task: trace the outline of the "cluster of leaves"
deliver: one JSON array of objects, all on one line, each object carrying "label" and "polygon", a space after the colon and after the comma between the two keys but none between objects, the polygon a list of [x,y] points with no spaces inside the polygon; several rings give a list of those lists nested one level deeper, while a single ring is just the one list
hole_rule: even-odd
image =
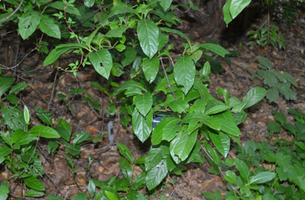
[{"label": "cluster of leaves", "polygon": [[271,69],[271,63],[268,59],[261,56],[258,56],[259,64],[257,65],[261,68],[257,70],[255,75],[252,71],[249,71],[252,76],[252,80],[256,77],[264,81],[264,85],[268,90],[266,96],[270,103],[273,102],[277,103],[278,97],[280,93],[284,96],[286,100],[296,100],[297,96],[296,92],[295,92],[290,89],[291,85],[296,86],[296,82],[295,80],[289,73],[285,72],[280,72],[276,70]]},{"label": "cluster of leaves", "polygon": [[[273,138],[273,141],[259,143],[252,141],[248,141],[242,146],[236,146],[238,153],[238,155],[234,162],[237,169],[225,171],[224,179],[228,182],[227,187],[229,191],[226,195],[225,199],[235,200],[236,199],[278,199],[282,200],[287,199],[303,199],[305,192],[305,180],[304,176],[305,170],[303,165],[305,157],[304,153],[305,147],[305,113],[298,109],[294,110],[288,110],[289,113],[293,114],[296,121],[296,124],[287,123],[287,120],[284,114],[273,111],[273,113],[277,122],[271,121],[268,125],[268,129],[270,132],[270,138]],[[222,198],[217,190],[214,194],[210,193],[203,193],[207,199],[214,199],[221,200]],[[282,134],[274,134],[279,132],[283,133],[285,132],[292,136],[292,140],[282,139]]]},{"label": "cluster of leaves", "polygon": [[281,49],[281,48],[285,49],[285,44],[283,44],[287,41],[283,38],[283,36],[278,33],[279,29],[277,26],[272,24],[273,25],[261,28],[257,26],[253,26],[257,29],[256,30],[252,30],[247,33],[247,34],[252,41],[251,41],[247,44],[251,45],[255,43],[260,46],[263,47],[267,45],[269,43],[273,45],[274,46],[278,45],[279,48]]}]

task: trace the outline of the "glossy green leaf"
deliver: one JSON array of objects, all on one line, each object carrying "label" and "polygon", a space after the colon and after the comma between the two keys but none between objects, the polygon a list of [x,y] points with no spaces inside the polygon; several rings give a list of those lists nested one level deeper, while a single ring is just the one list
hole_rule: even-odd
[{"label": "glossy green leaf", "polygon": [[125,158],[121,157],[119,162],[120,166],[120,169],[125,178],[129,181],[131,180],[133,173],[132,167],[129,162]]},{"label": "glossy green leaf", "polygon": [[58,38],[56,39],[61,39],[61,32],[59,26],[56,24],[54,19],[47,15],[42,15],[41,20],[39,26],[40,30],[44,33],[51,37]]},{"label": "glossy green leaf", "polygon": [[214,52],[214,53],[223,57],[225,57],[226,54],[229,54],[229,52],[225,49],[219,45],[211,43],[204,43],[206,44],[201,44],[201,48],[202,47],[210,51]]},{"label": "glossy green leaf", "polygon": [[265,172],[259,172],[259,173],[255,175],[250,177],[250,183],[253,184],[259,184],[264,183],[270,181],[275,178],[276,174],[272,172],[267,171]]},{"label": "glossy green leaf", "polygon": [[73,144],[75,145],[80,144],[88,140],[90,136],[90,133],[88,132],[84,132],[82,131],[74,135]]},{"label": "glossy green leaf", "polygon": [[121,63],[123,67],[124,67],[130,64],[135,61],[137,55],[137,51],[136,49],[131,47],[127,47],[125,51],[123,52],[122,57]]},{"label": "glossy green leaf", "polygon": [[140,42],[140,45],[144,53],[151,59],[157,52],[159,44],[159,39],[158,41],[159,35],[159,30],[157,25],[151,20],[144,20],[138,22],[137,29],[138,38]]},{"label": "glossy green leaf", "polygon": [[162,119],[155,128],[152,133],[152,137],[151,141],[153,145],[157,145],[158,144],[163,140],[170,141],[177,135],[177,130],[178,132],[179,128],[177,125],[181,120],[177,118],[173,117],[163,117]]},{"label": "glossy green leaf", "polygon": [[239,112],[249,107],[250,107],[258,102],[263,99],[266,94],[266,90],[264,88],[256,87],[257,88],[253,88],[249,91],[248,92],[243,99],[241,103],[233,107],[232,112]]},{"label": "glossy green leaf", "polygon": [[25,194],[26,197],[41,197],[45,195],[45,193],[40,191],[35,191],[37,190],[29,189],[31,190],[27,190]]},{"label": "glossy green leaf", "polygon": [[[112,56],[111,55],[107,49],[102,49],[95,52],[91,53],[88,54],[88,56],[90,61],[94,67],[95,69],[99,74],[107,79],[109,78],[111,70],[113,66]],[[104,65],[102,66],[101,67],[101,62]]]},{"label": "glossy green leaf", "polygon": [[190,56],[187,55],[181,58],[175,63],[174,72],[175,81],[176,81],[178,85],[184,86],[182,89],[182,91],[186,94],[187,94],[189,90],[190,90],[194,83],[196,71],[194,62],[193,61]]},{"label": "glossy green leaf", "polygon": [[87,197],[85,193],[83,192],[81,192],[79,193],[70,200],[87,200]]},{"label": "glossy green leaf", "polygon": [[58,119],[60,120],[57,123],[57,128],[55,130],[58,132],[61,137],[67,141],[70,141],[70,139],[72,131],[70,124],[66,121],[62,119]]},{"label": "glossy green leaf", "polygon": [[6,96],[6,98],[10,103],[14,105],[18,105],[19,101],[19,99],[14,95],[10,94]]},{"label": "glossy green leaf", "polygon": [[15,78],[14,80],[14,77],[10,76],[0,76],[0,99],[1,97],[11,86],[14,82]]},{"label": "glossy green leaf", "polygon": [[120,153],[121,153],[121,155],[125,157],[130,163],[133,163],[134,162],[134,158],[128,147],[118,142],[117,145],[118,148]]},{"label": "glossy green leaf", "polygon": [[143,172],[135,178],[132,183],[132,187],[135,189],[139,189],[143,187],[145,182],[146,176],[146,172]]},{"label": "glossy green leaf", "polygon": [[18,27],[18,32],[23,39],[23,40],[27,39],[30,35],[32,35],[40,23],[41,17],[37,11],[28,11],[30,12],[26,12],[19,18]]},{"label": "glossy green leaf", "polygon": [[[10,94],[16,93],[22,90],[28,86],[30,84],[23,82],[19,83],[17,85],[13,86],[9,93]],[[0,85],[1,83],[1,76],[0,78]],[[0,98],[1,96],[1,92],[0,93]],[[1,90],[1,86],[0,89]]]},{"label": "glossy green leaf", "polygon": [[173,146],[172,150],[170,151],[173,151],[174,155],[176,155],[183,161],[188,157],[196,142],[198,131],[194,131],[193,133],[189,135],[186,131],[183,131],[172,141],[170,145]]},{"label": "glossy green leaf", "polygon": [[145,158],[145,170],[147,171],[151,169],[157,165],[162,159],[164,159],[167,154],[169,154],[169,148],[167,146],[161,145],[161,146],[154,148],[156,147],[151,147],[151,148],[148,153],[146,157]]},{"label": "glossy green leaf", "polygon": [[38,125],[29,130],[29,133],[33,134],[37,136],[39,135],[40,137],[49,138],[59,138],[60,136],[57,132],[57,131],[49,127],[45,126]]},{"label": "glossy green leaf", "polygon": [[166,161],[165,159],[161,161],[160,161],[157,165],[148,171],[146,177],[146,185],[149,191],[150,190],[151,190],[158,186],[166,176],[167,176],[168,172]]},{"label": "glossy green leaf", "polygon": [[216,114],[224,111],[228,109],[228,106],[224,105],[219,105],[215,106],[207,110],[204,114],[209,115]]},{"label": "glossy green leaf", "polygon": [[51,114],[52,116],[52,112],[46,112],[48,111],[41,109],[43,108],[39,108],[35,107],[35,113],[39,119],[43,121],[46,124],[50,126],[54,125],[53,124]]},{"label": "glossy green leaf", "polygon": [[215,130],[219,130],[218,131],[220,130],[221,126],[219,122],[216,118],[212,117],[208,117],[202,121],[204,124]]},{"label": "glossy green leaf", "polygon": [[23,179],[26,185],[31,188],[39,191],[43,191],[45,190],[45,186],[35,177],[34,176],[30,176],[30,177]]},{"label": "glossy green leaf", "polygon": [[229,152],[230,148],[230,137],[225,134],[221,132],[218,133],[216,132],[209,131],[209,134],[210,138],[217,149],[224,157],[225,158],[226,158]]},{"label": "glossy green leaf", "polygon": [[143,117],[137,109],[134,109],[134,111],[132,115],[132,122],[133,130],[135,134],[141,142],[143,142],[148,139],[152,130],[152,122],[153,114],[151,110],[148,115],[145,117]]},{"label": "glossy green leaf", "polygon": [[224,177],[226,181],[228,181],[230,183],[237,184],[237,177],[235,173],[230,170],[227,170],[225,173]]},{"label": "glossy green leaf", "polygon": [[179,99],[172,101],[168,106],[175,112],[182,113],[187,109],[189,108],[189,104],[187,102],[180,99]]},{"label": "glossy green leaf", "polygon": [[268,70],[270,69],[272,65],[270,61],[268,61],[270,60],[266,58],[261,56],[257,56],[257,57],[259,61],[259,65],[258,63],[259,67],[261,67],[263,69]]},{"label": "glossy green leaf", "polygon": [[220,157],[218,153],[217,154],[216,150],[213,149],[209,144],[205,144],[205,147],[210,156],[207,155],[208,158],[212,157],[210,158],[212,158],[212,162],[214,162],[218,167],[220,164]]},{"label": "glossy green leaf", "polygon": [[30,113],[28,108],[26,107],[28,106],[24,106],[24,115],[25,123],[28,124],[29,124],[30,120]]},{"label": "glossy green leaf", "polygon": [[170,6],[172,2],[172,0],[164,0],[160,1],[160,4],[164,11],[166,11]]},{"label": "glossy green leaf", "polygon": [[85,6],[88,7],[92,7],[94,5],[95,1],[96,0],[85,0],[84,3]]},{"label": "glossy green leaf", "polygon": [[4,141],[10,146],[12,145],[12,140],[11,136],[7,133],[6,132],[2,132],[0,131],[1,136]]},{"label": "glossy green leaf", "polygon": [[148,58],[144,58],[143,60],[142,67],[144,74],[145,77],[148,82],[151,83],[154,81],[159,70],[159,58],[155,56],[150,61]]},{"label": "glossy green leaf", "polygon": [[51,51],[44,61],[43,66],[45,66],[49,65],[53,63],[62,55],[72,50],[70,49],[72,48],[67,47],[65,48],[59,48],[61,49],[56,48]]},{"label": "glossy green leaf", "polygon": [[26,128],[26,123],[25,123],[23,114],[18,108],[12,107],[6,107],[5,103],[4,105],[3,103],[1,107],[2,116],[5,122],[9,127],[11,129],[14,131],[18,129],[20,129],[25,130]]},{"label": "glossy green leaf", "polygon": [[238,159],[239,158],[236,158],[234,159],[236,167],[240,173],[241,177],[245,179],[248,183],[250,179],[251,171],[249,169],[249,168],[243,161]]},{"label": "glossy green leaf", "polygon": [[120,85],[113,93],[114,96],[121,92],[125,90],[128,90],[125,93],[125,94],[130,93],[131,95],[132,96],[138,94],[142,94],[141,90],[142,91],[147,92],[143,85],[141,83],[133,81],[132,79],[131,81],[127,81]]},{"label": "glossy green leaf", "polygon": [[227,0],[224,6],[223,5],[223,10],[224,20],[227,26],[228,26],[229,23],[233,20],[232,17],[231,13],[230,12],[230,8],[232,0],[228,0],[228,2]]},{"label": "glossy green leaf", "polygon": [[186,39],[189,44],[190,46],[191,44],[191,42],[189,38],[183,33],[178,30],[174,29],[172,29],[165,27],[161,27],[159,28],[162,32],[163,31],[176,34]]},{"label": "glossy green leaf", "polygon": [[250,4],[251,0],[231,0],[230,12],[233,19],[237,17],[242,11],[244,8]]},{"label": "glossy green leaf", "polygon": [[9,183],[8,185],[7,181],[4,180],[1,184],[0,187],[0,199],[4,199],[3,200],[7,199],[9,192]]},{"label": "glossy green leaf", "polygon": [[147,92],[142,95],[137,95],[134,100],[135,101],[135,105],[139,112],[145,117],[151,109],[152,107],[153,102],[152,98],[152,94],[149,92]]},{"label": "glossy green leaf", "polygon": [[119,37],[119,38],[123,36],[123,33],[129,28],[125,26],[120,26],[120,27],[112,29],[111,30],[107,32],[105,36],[108,37]]}]

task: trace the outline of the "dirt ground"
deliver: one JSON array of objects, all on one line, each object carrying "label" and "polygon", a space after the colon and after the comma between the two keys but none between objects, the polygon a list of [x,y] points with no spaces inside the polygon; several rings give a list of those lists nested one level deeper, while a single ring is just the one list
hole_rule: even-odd
[{"label": "dirt ground", "polygon": [[[65,159],[64,145],[60,145],[59,150],[49,156],[46,144],[40,144],[39,150],[43,164],[45,175],[41,180],[46,187],[46,195],[53,194],[69,200],[81,191],[87,192],[88,180],[92,178],[105,181],[114,176],[123,177],[120,172],[119,163],[120,155],[116,147],[116,141],[128,146],[136,159],[147,154],[147,147],[139,142],[131,131],[131,126],[127,130],[120,124],[118,113],[113,117],[106,117],[106,109],[109,104],[109,97],[91,86],[90,81],[99,81],[102,85],[107,82],[95,73],[93,67],[87,67],[77,72],[77,79],[72,74],[57,70],[58,67],[65,68],[69,63],[74,62],[78,58],[71,54],[65,55],[53,66],[41,67],[45,56],[35,51],[31,51],[33,44],[29,41],[23,41],[16,33],[7,34],[2,28],[0,51],[0,64],[4,73],[14,75],[18,83],[24,81],[30,84],[19,96],[21,109],[25,104],[34,114],[34,107],[39,107],[52,112],[54,121],[60,118],[69,122],[72,127],[72,134],[82,131],[89,132],[92,138],[105,133],[102,139],[97,145],[89,142],[82,145],[80,158],[72,158],[77,172],[72,174],[71,167]],[[301,14],[290,27],[281,23],[275,24],[279,27],[280,32],[287,41],[285,51],[269,45],[263,48],[256,46],[248,46],[246,36],[242,36],[233,44],[222,39],[222,32],[217,31],[203,34],[197,26],[190,20],[184,20],[179,29],[184,32],[195,42],[203,43],[208,39],[222,44],[229,50],[241,52],[239,57],[230,57],[232,63],[229,65],[221,60],[223,68],[218,75],[213,72],[210,77],[212,82],[209,86],[210,92],[213,96],[217,96],[216,89],[221,88],[228,89],[231,97],[235,96],[240,99],[252,88],[258,86],[263,87],[262,81],[257,79],[252,80],[246,69],[250,68],[254,70],[258,69],[257,55],[266,57],[271,61],[273,69],[290,73],[297,81],[297,86],[291,89],[299,94],[296,101],[286,101],[283,96],[279,96],[278,103],[269,104],[266,99],[247,110],[248,117],[240,126],[242,134],[241,139],[242,144],[248,140],[262,141],[268,136],[267,123],[273,120],[272,109],[287,114],[287,109],[299,108],[305,112],[305,58],[300,57],[305,48],[305,21]],[[204,199],[202,192],[213,192],[218,189],[225,195],[225,184],[219,176],[208,173],[210,167],[207,162],[200,166],[195,164],[188,165],[186,170],[181,176],[173,175],[168,176],[166,180],[167,184],[156,191],[158,195],[166,194],[167,199]],[[82,100],[80,95],[69,95],[70,104],[57,98],[57,94],[66,94],[71,90],[77,88],[85,88],[87,93],[91,94],[94,100],[99,100],[100,112],[95,111],[91,106]],[[114,122],[115,143],[110,145],[107,132],[109,120]],[[12,187],[11,196],[18,197],[23,187],[16,181]],[[171,36],[172,42],[176,44],[179,53],[179,37]],[[88,170],[88,157],[91,153],[94,161]],[[39,121],[33,114],[30,118],[35,126]],[[134,176],[141,174],[141,168],[135,167]],[[229,157],[236,157],[234,149],[230,152]],[[0,181],[5,180],[5,174],[1,174]],[[169,183],[177,180],[173,185]],[[14,66],[20,62],[19,67]],[[292,121],[292,117],[287,118]]]}]

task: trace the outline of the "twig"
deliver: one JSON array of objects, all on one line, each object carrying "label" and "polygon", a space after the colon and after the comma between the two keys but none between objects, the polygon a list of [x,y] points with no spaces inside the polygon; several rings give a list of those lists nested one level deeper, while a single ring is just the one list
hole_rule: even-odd
[{"label": "twig", "polygon": [[0,20],[0,24],[1,23],[7,20],[19,10],[24,0],[22,0],[15,10],[8,16],[5,18]]},{"label": "twig", "polygon": [[57,69],[56,72],[55,77],[53,83],[53,87],[51,95],[51,97],[48,104],[47,111],[49,111],[50,105],[54,96],[55,86],[56,88],[56,82],[58,71]]},{"label": "twig", "polygon": [[177,100],[177,98],[172,88],[168,78],[166,70],[164,66],[164,64],[162,58],[163,57],[159,58],[159,59],[161,63],[161,65],[164,71],[165,75],[168,85],[168,86],[170,89],[175,99]]},{"label": "twig", "polygon": [[67,148],[72,150],[79,151],[80,153],[81,150],[76,149],[65,145],[57,141],[54,141],[57,143]]}]

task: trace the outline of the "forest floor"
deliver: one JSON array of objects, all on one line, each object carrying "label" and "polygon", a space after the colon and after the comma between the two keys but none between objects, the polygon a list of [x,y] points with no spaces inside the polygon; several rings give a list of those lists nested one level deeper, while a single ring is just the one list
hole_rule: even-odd
[{"label": "forest floor", "polygon": [[[98,144],[88,143],[82,144],[80,158],[72,157],[77,173],[72,173],[71,167],[66,160],[65,146],[61,145],[58,151],[50,155],[47,150],[47,144],[41,144],[39,149],[45,173],[41,180],[46,187],[46,195],[53,194],[69,200],[81,191],[87,192],[88,180],[92,178],[105,181],[114,176],[123,177],[120,171],[119,163],[120,155],[116,147],[115,142],[119,142],[128,146],[135,158],[139,158],[147,154],[148,150],[145,144],[141,144],[132,132],[130,126],[127,130],[120,124],[119,113],[112,117],[106,116],[106,108],[110,104],[109,98],[91,85],[90,81],[97,81],[103,85],[107,82],[95,73],[93,67],[87,67],[77,72],[77,79],[71,74],[56,69],[59,67],[64,68],[70,63],[74,62],[76,58],[70,55],[65,55],[53,66],[41,67],[45,56],[35,50],[29,54],[30,50],[27,46],[27,41],[23,41],[16,34],[9,39],[3,39],[0,49],[0,64],[7,66],[13,66],[19,62],[19,58],[27,56],[18,68],[2,68],[3,72],[16,76],[17,82],[25,81],[31,85],[19,94],[21,111],[24,103],[33,114],[34,108],[39,107],[53,113],[54,122],[59,118],[63,119],[70,123],[73,134],[81,131],[88,132],[92,138],[105,133]],[[287,114],[287,109],[293,109],[298,108],[305,111],[305,59],[300,56],[305,48],[305,21],[301,17],[296,19],[291,27],[282,24],[278,24],[280,32],[287,41],[285,51],[269,45],[263,48],[258,46],[248,46],[244,35],[235,45],[227,45],[228,50],[241,52],[238,57],[231,57],[231,66],[221,60],[222,68],[219,74],[212,73],[210,77],[212,82],[209,86],[210,92],[213,96],[217,96],[216,89],[221,88],[227,89],[231,97],[235,96],[240,99],[252,88],[258,86],[263,87],[263,81],[256,79],[252,79],[248,72],[249,68],[255,71],[259,68],[257,56],[267,57],[272,62],[272,69],[289,73],[297,80],[297,86],[292,88],[298,95],[296,101],[287,101],[282,95],[278,99],[278,103],[270,103],[265,99],[247,110],[248,118],[239,126],[242,133],[241,140],[242,144],[248,140],[262,141],[269,136],[267,129],[267,124],[274,119],[272,110],[284,113],[291,122],[293,118]],[[213,192],[219,189],[224,196],[226,189],[225,184],[220,176],[208,173],[210,166],[206,161],[202,166],[192,164],[187,166],[187,170],[181,175],[171,175],[166,178],[166,184],[157,189],[157,200],[162,194],[166,194],[167,199],[204,199],[202,192]],[[91,94],[94,100],[98,100],[102,109],[98,112],[81,99],[81,95],[67,95],[69,91],[76,88],[85,88],[87,93]],[[185,21],[183,30],[191,39],[193,35],[200,35],[190,22]],[[115,144],[109,143],[107,131],[109,120],[114,122]],[[204,43],[208,39],[220,42],[220,35],[215,34],[204,37],[197,37],[192,42]],[[17,197],[21,194],[22,186],[17,181],[12,187],[11,195]],[[57,94],[65,94],[71,101],[67,106],[67,101],[57,98]],[[90,169],[86,168],[89,166],[88,157],[91,153],[94,157]],[[134,167],[134,177],[142,172],[140,167]],[[31,119],[34,125],[39,124],[39,119],[32,115]],[[228,155],[232,158],[237,157],[233,148]],[[172,35],[171,40],[175,43],[181,39]],[[8,176],[4,172],[0,176],[0,182]],[[284,139],[291,140],[288,134]]]}]

